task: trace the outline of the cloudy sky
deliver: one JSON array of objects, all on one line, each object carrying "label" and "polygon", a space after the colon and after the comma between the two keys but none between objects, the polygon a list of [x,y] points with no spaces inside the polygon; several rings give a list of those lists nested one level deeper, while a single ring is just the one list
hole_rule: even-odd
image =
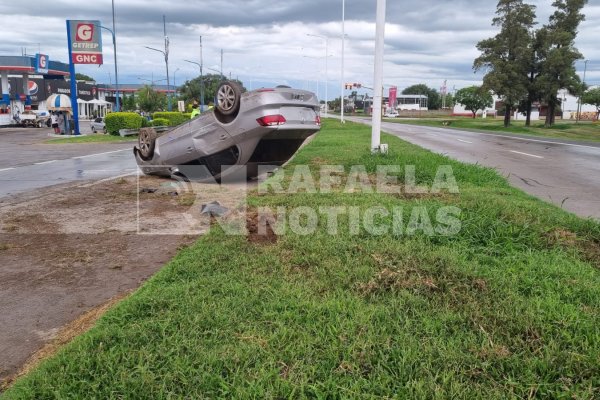
[{"label": "cloudy sky", "polygon": [[[329,98],[339,96],[341,77],[341,32],[342,0],[185,0],[115,0],[119,74],[120,83],[141,83],[139,79],[165,79],[165,64],[161,54],[148,50],[144,46],[164,48],[162,17],[166,16],[168,35],[170,39],[170,70],[172,83],[174,70],[177,85],[198,75],[198,67],[183,60],[199,61],[199,37],[202,36],[204,65],[207,70],[220,70],[220,52],[223,48],[223,70],[225,74],[241,79],[248,88],[286,84],[319,92],[321,98],[325,98],[325,78],[327,65]],[[475,46],[478,41],[494,35],[491,22],[496,6],[496,0],[469,1],[465,0],[388,0],[385,46],[384,84],[401,88],[418,83],[424,83],[439,90],[445,79],[449,90],[481,82],[482,74],[474,74],[470,66],[477,54]],[[3,0],[0,9],[3,31],[0,47],[0,55],[19,55],[24,51],[32,55],[40,50],[54,60],[68,61],[65,19],[97,19],[107,26],[112,27],[111,0],[82,1],[70,0],[11,2]],[[346,0],[346,24],[345,81],[372,86],[376,0]],[[577,45],[587,60],[587,82],[600,85],[600,0],[590,0],[584,10],[587,19],[580,27]],[[105,64],[101,66],[78,66],[77,71],[91,75],[100,83],[114,82],[113,52],[110,33],[103,34]],[[551,0],[529,0],[537,6],[538,22],[543,25],[552,11]],[[324,40],[308,34],[329,37],[327,54]],[[576,63],[578,69],[583,75],[584,61]]]}]

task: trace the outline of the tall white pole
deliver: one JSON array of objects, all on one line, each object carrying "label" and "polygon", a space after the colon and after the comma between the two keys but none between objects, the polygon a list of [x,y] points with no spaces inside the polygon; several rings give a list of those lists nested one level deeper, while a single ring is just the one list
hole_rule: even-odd
[{"label": "tall white pole", "polygon": [[382,112],[383,70],[384,41],[385,31],[386,0],[377,0],[376,19],[376,32],[375,49],[374,72],[374,89],[372,125],[371,151],[375,153],[379,152],[380,144],[380,136]]},{"label": "tall white pole", "polygon": [[326,45],[325,64],[325,113],[327,116],[328,110],[328,37],[326,37],[325,40]]},{"label": "tall white pole", "polygon": [[341,122],[343,123],[345,122],[344,117],[344,93],[345,89],[344,74],[344,62],[345,40],[345,0],[342,0],[342,39],[341,72]]}]

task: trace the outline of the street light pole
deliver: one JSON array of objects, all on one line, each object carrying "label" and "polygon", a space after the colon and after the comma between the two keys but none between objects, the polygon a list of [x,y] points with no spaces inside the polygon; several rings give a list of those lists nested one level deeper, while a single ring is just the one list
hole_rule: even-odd
[{"label": "street light pole", "polygon": [[342,0],[342,43],[341,66],[341,122],[343,123],[345,122],[344,117],[344,93],[345,89],[344,74],[344,62],[345,40],[345,0]]},{"label": "street light pole", "polygon": [[168,110],[170,111],[172,110],[171,97],[170,87],[169,82],[170,82],[169,77],[169,67],[168,63],[169,47],[169,39],[167,35],[166,28],[166,18],[164,14],[163,16],[163,28],[164,32],[165,50],[166,75],[167,79],[167,83],[168,105]]},{"label": "street light pole", "polygon": [[114,62],[115,81],[116,93],[116,112],[120,111],[120,104],[119,87],[118,76],[117,55],[116,36],[115,15],[115,11],[114,0],[112,0],[112,36],[113,40]]},{"label": "street light pole", "polygon": [[221,49],[220,58],[220,73],[223,78],[223,49]]},{"label": "street light pole", "polygon": [[200,75],[200,91],[201,109],[203,112],[204,108],[204,92],[203,71],[203,54],[202,49],[203,51],[202,40],[202,36],[200,36],[200,63],[194,61],[186,60],[183,61],[197,65],[199,67]]},{"label": "street light pole", "polygon": [[588,60],[584,60],[584,70],[582,86],[582,91],[580,92],[578,104],[577,111],[576,123],[578,123],[580,119],[581,110],[582,106],[581,100],[582,100],[583,91],[585,86],[586,75],[587,67]]},{"label": "street light pole", "polygon": [[203,70],[203,50],[202,37],[200,34],[200,76],[201,80],[200,84],[201,96],[201,112],[205,111],[204,110],[204,91]]},{"label": "street light pole", "polygon": [[181,70],[179,69],[181,68],[178,68],[174,71],[173,76],[173,88],[175,89],[173,89],[175,93],[177,93],[176,76],[177,71]]},{"label": "street light pole", "polygon": [[329,113],[328,112],[328,60],[329,56],[328,51],[328,46],[329,38],[328,36],[324,36],[312,34],[308,34],[306,35],[321,38],[325,40],[325,114]]}]

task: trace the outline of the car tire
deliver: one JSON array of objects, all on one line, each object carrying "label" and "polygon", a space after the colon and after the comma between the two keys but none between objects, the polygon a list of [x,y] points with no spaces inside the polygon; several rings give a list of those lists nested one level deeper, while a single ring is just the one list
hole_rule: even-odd
[{"label": "car tire", "polygon": [[217,101],[216,108],[221,114],[225,115],[229,115],[236,114],[239,110],[240,103],[242,91],[241,87],[237,83],[229,81],[224,81],[218,86],[217,91]]},{"label": "car tire", "polygon": [[139,130],[138,141],[138,147],[139,153],[142,159],[146,161],[150,160],[154,156],[155,144],[157,137],[156,131],[152,128],[143,128]]},{"label": "car tire", "polygon": [[103,133],[106,134],[108,133],[106,127],[103,129]]},{"label": "car tire", "polygon": [[95,127],[93,127],[91,128],[92,132],[93,133],[94,133],[95,135],[96,131]]}]

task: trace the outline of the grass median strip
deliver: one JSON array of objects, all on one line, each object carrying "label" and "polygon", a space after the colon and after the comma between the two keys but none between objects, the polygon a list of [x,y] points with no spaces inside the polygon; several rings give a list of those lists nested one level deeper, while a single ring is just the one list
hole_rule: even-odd
[{"label": "grass median strip", "polygon": [[127,136],[123,137],[119,136],[103,134],[94,134],[92,135],[82,135],[78,137],[74,137],[56,138],[50,139],[45,142],[47,144],[54,144],[77,143],[96,143],[119,142],[132,142],[137,140],[137,136]]},{"label": "grass median strip", "polygon": [[[369,151],[370,127],[326,120],[322,132],[285,168],[281,194],[271,185],[261,193],[251,193],[248,202],[250,210],[283,207],[289,220],[285,232],[274,240],[256,241],[243,236],[228,235],[218,226],[178,256],[134,294],[105,314],[91,331],[79,337],[18,382],[5,394],[6,399],[19,398],[393,398],[592,398],[600,396],[600,224],[579,218],[510,187],[495,171],[450,160],[386,135],[391,154],[373,157]],[[390,193],[350,191],[337,187],[327,193],[288,193],[295,174],[305,174],[305,165],[319,187],[325,165],[342,165],[346,174],[356,166],[364,166],[355,177],[369,187],[380,165],[403,167],[397,178],[404,187],[416,183],[429,191]],[[291,216],[296,208],[342,207],[348,211],[338,218],[337,233],[331,234],[329,220],[319,218],[313,231],[306,235],[294,231]],[[375,233],[353,225],[350,209],[362,216],[374,209],[401,210],[401,216],[380,214],[375,219],[378,225],[397,228]],[[449,166],[460,193],[432,192],[441,169],[448,172]],[[451,206],[458,209],[459,230],[448,233],[440,210]]]}]

